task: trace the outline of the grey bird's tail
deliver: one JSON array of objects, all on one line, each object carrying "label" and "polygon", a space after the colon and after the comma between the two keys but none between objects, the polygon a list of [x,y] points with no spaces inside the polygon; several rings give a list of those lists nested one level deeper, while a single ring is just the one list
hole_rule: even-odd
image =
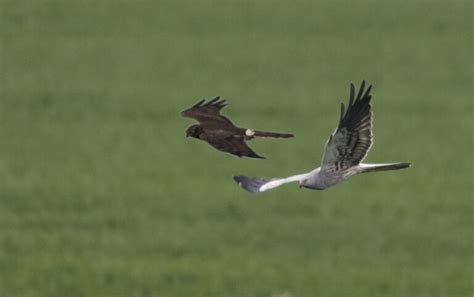
[{"label": "grey bird's tail", "polygon": [[411,163],[405,162],[400,163],[377,164],[361,164],[359,165],[362,173],[371,172],[382,171],[397,170],[411,167]]},{"label": "grey bird's tail", "polygon": [[250,136],[257,137],[261,137],[280,138],[289,138],[294,137],[294,135],[289,133],[270,132],[255,130],[253,130],[247,129],[248,133],[254,133]]}]

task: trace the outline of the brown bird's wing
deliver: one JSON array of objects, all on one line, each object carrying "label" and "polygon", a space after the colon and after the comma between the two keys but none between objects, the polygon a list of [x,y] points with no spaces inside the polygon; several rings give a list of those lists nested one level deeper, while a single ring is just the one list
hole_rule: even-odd
[{"label": "brown bird's wing", "polygon": [[191,107],[181,112],[181,116],[192,118],[198,121],[202,124],[211,123],[229,124],[233,126],[233,123],[229,119],[225,117],[220,114],[220,110],[227,105],[226,100],[222,99],[218,96],[207,102],[203,99]]},{"label": "brown bird's wing", "polygon": [[346,113],[344,104],[341,105],[341,112],[339,124],[335,132],[330,137],[326,145],[325,153],[321,166],[322,170],[333,172],[345,170],[360,163],[366,156],[372,144],[372,120],[370,86],[365,91],[365,81],[363,81],[359,90],[357,97],[355,97],[355,88],[353,84],[351,85],[349,102]]},{"label": "brown bird's wing", "polygon": [[235,136],[230,136],[226,138],[218,138],[210,137],[204,140],[212,146],[218,150],[236,155],[240,157],[244,156],[254,158],[258,158],[263,159],[265,158],[255,153],[246,143],[243,137]]}]

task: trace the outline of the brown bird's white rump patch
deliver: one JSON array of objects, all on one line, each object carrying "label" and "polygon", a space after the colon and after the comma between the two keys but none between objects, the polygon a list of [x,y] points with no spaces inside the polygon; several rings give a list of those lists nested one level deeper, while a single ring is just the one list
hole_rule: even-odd
[{"label": "brown bird's white rump patch", "polygon": [[255,132],[253,130],[249,129],[248,128],[245,132],[245,135],[249,137],[251,137],[255,135]]}]

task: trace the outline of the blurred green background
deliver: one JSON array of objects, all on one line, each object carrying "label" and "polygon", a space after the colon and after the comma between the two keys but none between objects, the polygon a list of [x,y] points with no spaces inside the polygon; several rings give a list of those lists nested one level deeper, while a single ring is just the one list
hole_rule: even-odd
[{"label": "blurred green background", "polygon": [[[473,218],[472,181],[473,117],[472,102],[473,64],[472,27],[473,5],[471,1],[286,1],[282,0],[228,1],[124,1],[0,0],[0,296],[261,296],[284,297],[317,296],[471,296],[473,292]],[[299,190],[294,184],[258,195],[242,191],[230,177],[235,174],[262,176],[285,176],[308,171],[318,166],[326,140],[337,124],[340,103],[347,100],[350,81],[359,84],[363,78],[374,85],[375,142],[367,162],[411,161],[415,165],[409,170],[359,176],[326,191]],[[179,112],[198,100],[221,94],[231,102],[224,111],[236,124],[248,128],[294,132],[297,138],[289,140],[255,140],[250,145],[268,160],[241,159],[214,150],[205,143],[184,137],[184,130],[194,121],[179,117]]]}]

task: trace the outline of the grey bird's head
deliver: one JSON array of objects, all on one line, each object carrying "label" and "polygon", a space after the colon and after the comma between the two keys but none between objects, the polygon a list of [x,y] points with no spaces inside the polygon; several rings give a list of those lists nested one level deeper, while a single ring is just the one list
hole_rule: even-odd
[{"label": "grey bird's head", "polygon": [[306,187],[307,179],[303,179],[299,181],[299,188],[303,188]]},{"label": "grey bird's head", "polygon": [[304,188],[316,190],[321,190],[325,189],[321,187],[309,179],[303,179],[299,181],[299,188]]},{"label": "grey bird's head", "polygon": [[186,137],[190,137],[197,138],[199,139],[199,135],[202,133],[202,129],[201,129],[200,125],[196,124],[195,125],[189,126],[186,131]]}]

